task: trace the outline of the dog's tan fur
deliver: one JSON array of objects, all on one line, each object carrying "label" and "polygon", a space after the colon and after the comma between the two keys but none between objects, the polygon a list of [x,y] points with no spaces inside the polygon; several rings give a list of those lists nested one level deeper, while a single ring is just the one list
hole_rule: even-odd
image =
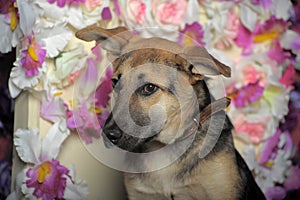
[{"label": "dog's tan fur", "polygon": [[[205,75],[219,75],[230,76],[230,68],[222,64],[213,57],[202,47],[188,47],[184,48],[172,42],[158,38],[144,39],[126,32],[124,27],[108,30],[96,26],[92,26],[78,32],[77,37],[87,41],[96,40],[104,49],[108,50],[114,69],[113,80],[118,83],[115,87],[116,102],[114,106],[114,116],[109,120],[104,128],[108,132],[112,127],[116,128],[115,120],[122,118],[125,111],[126,88],[131,88],[143,86],[149,83],[156,85],[159,89],[151,95],[141,95],[139,89],[129,94],[129,113],[135,123],[144,126],[150,125],[153,119],[157,121],[159,129],[155,126],[149,128],[149,133],[136,130],[128,123],[121,120],[123,124],[129,131],[148,137],[150,140],[138,139],[125,133],[116,142],[119,147],[129,151],[142,152],[150,152],[161,148],[167,145],[180,144],[180,140],[193,126],[193,118],[214,100],[210,95],[204,80]],[[231,132],[232,125],[226,116],[224,124],[220,122],[225,113],[216,113],[214,117],[204,121],[187,150],[187,151],[171,164],[161,169],[145,173],[125,173],[125,184],[130,200],[148,200],[152,199],[163,200],[167,199],[174,200],[226,199],[230,200],[237,199],[264,199],[247,167],[234,148]],[[202,147],[207,143],[204,139],[211,122],[214,126],[213,130],[222,132],[217,144],[205,158],[198,157]],[[141,163],[131,163],[135,165],[140,165],[147,170],[163,161],[154,156],[146,159]],[[148,115],[153,112],[154,119]],[[156,132],[153,137],[150,132]],[[166,154],[172,152],[166,150]]]}]

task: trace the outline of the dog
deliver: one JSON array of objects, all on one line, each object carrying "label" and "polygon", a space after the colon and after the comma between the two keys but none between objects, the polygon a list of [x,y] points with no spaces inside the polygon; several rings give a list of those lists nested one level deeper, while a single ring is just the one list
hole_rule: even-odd
[{"label": "dog", "polygon": [[219,61],[207,52],[205,48],[198,46],[184,47],[165,39],[155,37],[151,38],[142,38],[129,32],[126,27],[106,29],[93,25],[77,31],[76,36],[85,41],[96,41],[103,49],[107,50],[107,55],[113,65],[114,73],[112,79],[114,91],[112,111],[103,128],[103,138],[107,146],[114,146],[126,151],[130,154],[126,160],[129,169],[124,176],[125,185],[129,200],[202,200],[265,199],[264,195],[255,181],[250,170],[234,146],[232,134],[232,125],[224,110],[228,105],[230,100],[226,98],[216,99],[211,95],[206,83],[208,76],[221,76],[230,77],[230,68]]}]

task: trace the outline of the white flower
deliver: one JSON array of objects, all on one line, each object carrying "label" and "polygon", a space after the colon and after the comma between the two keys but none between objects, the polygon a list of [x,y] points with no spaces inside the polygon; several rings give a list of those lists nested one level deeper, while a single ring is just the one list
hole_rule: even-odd
[{"label": "white flower", "polygon": [[0,52],[5,53],[10,52],[12,49],[12,47],[16,47],[16,46],[19,42],[20,38],[22,37],[22,33],[19,25],[18,24],[15,30],[13,30],[11,29],[9,24],[5,23],[5,15],[0,14],[0,36],[1,34],[0,41]]},{"label": "white flower", "polygon": [[69,76],[77,72],[82,69],[85,65],[87,57],[87,53],[85,52],[82,44],[80,43],[76,43],[75,45],[70,48],[70,49],[60,53],[60,57],[59,55],[55,60],[55,68],[49,70],[47,76],[51,84],[55,85],[59,88],[63,88],[70,85],[72,81]]},{"label": "white flower", "polygon": [[22,65],[19,58],[18,57],[14,64],[16,66],[14,67],[13,67],[10,74],[9,83],[9,90],[12,97],[13,98],[17,97],[20,93],[23,89],[24,90],[35,87],[39,82],[39,80],[46,69],[46,65],[47,64],[43,63],[42,67],[38,68],[39,72],[40,72],[38,75],[34,76],[26,76],[25,72],[26,71],[22,69]]},{"label": "white flower", "polygon": [[73,35],[73,33],[71,29],[67,27],[67,26],[66,22],[58,22],[54,24],[45,22],[40,22],[35,28],[35,36],[38,40],[42,41],[45,45],[45,48],[47,52],[47,57],[51,58],[55,57],[64,49],[71,39]]},{"label": "white flower", "polygon": [[[21,199],[21,195],[20,190],[24,194],[26,198],[33,199],[37,199],[45,194],[52,195],[52,196],[58,194],[54,191],[48,191],[44,188],[34,185],[34,182],[42,180],[40,184],[44,184],[44,187],[50,187],[49,183],[43,181],[45,179],[49,178],[50,183],[54,182],[49,177],[53,177],[60,186],[61,188],[56,189],[63,192],[63,199],[86,199],[88,193],[87,188],[87,184],[83,181],[74,179],[75,175],[74,166],[68,169],[61,165],[59,163],[56,159],[60,151],[62,144],[71,132],[67,129],[65,120],[60,120],[53,125],[43,139],[37,129],[18,129],[15,133],[14,143],[18,154],[22,161],[23,161],[29,165],[17,175],[17,180],[16,191],[8,197],[11,199],[17,196],[17,199]],[[39,170],[44,167],[53,169],[62,177],[56,177],[50,170],[48,175],[45,178]],[[62,183],[65,177],[66,181],[66,187]],[[38,173],[37,177],[35,177],[34,173]],[[36,191],[40,193],[33,193]],[[55,179],[59,178],[59,180]]]}]

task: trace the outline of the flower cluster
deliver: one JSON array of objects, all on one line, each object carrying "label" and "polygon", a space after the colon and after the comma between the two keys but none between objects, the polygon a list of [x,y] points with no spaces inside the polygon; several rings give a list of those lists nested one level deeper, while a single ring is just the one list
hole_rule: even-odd
[{"label": "flower cluster", "polygon": [[[40,117],[54,124],[64,121],[66,129],[75,130],[88,145],[100,137],[101,128],[108,116],[108,104],[112,87],[111,79],[112,69],[106,65],[100,47],[96,46],[91,49],[92,55],[79,41],[71,39],[75,31],[98,22],[104,27],[109,28],[124,25],[137,34],[143,37],[163,37],[185,46],[199,45],[204,46],[216,58],[232,68],[232,78],[224,80],[226,93],[232,101],[228,113],[235,127],[234,134],[235,140],[246,143],[243,156],[255,175],[257,181],[269,199],[283,199],[289,191],[300,188],[300,171],[298,166],[291,162],[299,142],[292,137],[300,132],[295,129],[299,110],[300,88],[295,79],[296,70],[300,70],[300,44],[299,11],[294,10],[291,1],[273,0],[122,0],[105,1],[101,0],[57,0],[37,1],[17,0],[0,1],[0,36],[0,52],[5,53],[18,45],[20,50],[9,80],[10,93],[15,98],[24,90],[29,90],[41,103]],[[25,130],[16,132],[18,137],[15,141],[21,159],[31,165],[22,174],[23,185],[19,187],[22,193],[29,197],[48,199],[55,198],[66,198],[66,193],[71,184],[76,184],[69,168],[61,165],[56,155],[38,155],[35,160],[28,160],[28,155],[24,156],[25,149],[37,156],[32,150],[34,143],[20,142]],[[72,98],[64,92],[70,87],[75,88]],[[48,188],[50,183],[58,187]],[[26,147],[20,143],[29,144]],[[103,75],[99,81],[99,75]]]}]

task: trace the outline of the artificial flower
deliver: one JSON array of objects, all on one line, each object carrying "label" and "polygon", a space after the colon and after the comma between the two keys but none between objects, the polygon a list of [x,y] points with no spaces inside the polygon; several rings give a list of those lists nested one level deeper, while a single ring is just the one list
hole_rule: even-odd
[{"label": "artificial flower", "polygon": [[47,57],[53,58],[59,55],[59,54],[66,46],[71,39],[73,34],[73,33],[70,28],[66,26],[66,22],[58,22],[49,26],[49,24],[41,22],[36,28],[37,30],[38,28],[38,32],[35,32],[36,38],[37,39],[43,42],[47,51]]},{"label": "artificial flower", "polygon": [[275,187],[271,187],[266,190],[265,195],[268,200],[281,200],[285,198],[286,196],[286,191],[283,187],[277,186],[273,186]]},{"label": "artificial flower", "polygon": [[102,20],[108,20],[112,19],[112,15],[109,7],[105,7],[105,9],[104,7],[101,14]]},{"label": "artificial flower", "polygon": [[[216,4],[212,4],[209,2],[203,2],[205,12],[208,17],[208,19],[204,26],[205,33],[204,36],[204,40],[206,44],[206,48],[210,49],[213,48],[217,47],[221,48],[222,44],[225,45],[229,45],[230,47],[230,43],[234,40],[229,38],[233,36],[235,36],[237,28],[237,20],[232,8],[233,4],[231,3],[223,3],[220,5]],[[231,17],[231,19],[230,20],[227,18]],[[229,36],[230,34],[230,37],[226,37]]]},{"label": "artificial flower", "polygon": [[258,84],[258,82],[254,83],[250,83],[247,85],[239,89],[233,88],[229,93],[229,89],[227,87],[228,94],[232,99],[234,104],[237,108],[242,107],[244,107],[256,101],[262,97],[263,95],[264,88]]},{"label": "artificial flower", "polygon": [[81,5],[80,4],[80,3],[84,3],[86,1],[84,0],[47,0],[48,2],[52,4],[56,2],[57,2],[57,6],[62,7],[64,7],[67,3],[68,5],[69,6],[70,6],[74,4],[77,6]]},{"label": "artificial flower", "polygon": [[35,36],[33,34],[27,37],[28,44],[26,46],[21,52],[21,63],[26,75],[27,76],[31,77],[32,76],[36,76],[39,72],[38,68],[42,66],[45,61],[46,57],[46,51],[42,45],[37,41],[36,40]]},{"label": "artificial flower", "polygon": [[252,3],[255,5],[261,5],[266,9],[270,8],[272,5],[272,0],[252,0]]},{"label": "artificial flower", "polygon": [[25,90],[30,88],[34,88],[39,82],[39,81],[46,69],[46,66],[44,62],[42,66],[42,67],[37,69],[43,73],[38,73],[38,75],[34,76],[27,76],[24,70],[23,70],[20,58],[16,58],[18,59],[14,62],[14,66],[11,71],[9,81],[9,90],[12,97],[14,98],[18,96],[22,90]]},{"label": "artificial flower", "polygon": [[[101,14],[103,11],[103,9],[109,7],[109,2],[111,1],[103,1],[101,5],[96,6],[95,8],[91,10],[87,9],[83,9],[80,7],[75,7],[73,6],[68,8],[68,17],[67,21],[74,27],[77,29],[81,29],[85,27],[96,23],[101,20]],[[114,20],[110,20],[110,23],[115,23],[115,18],[112,19]]]},{"label": "artificial flower", "polygon": [[74,95],[79,97],[77,98],[79,99],[73,100],[72,110],[68,109],[67,112],[67,123],[68,127],[72,129],[76,129],[83,140],[88,144],[92,143],[94,138],[100,138],[100,133],[101,127],[103,127],[106,120],[109,114],[107,108],[110,97],[109,96],[112,90],[112,84],[111,80],[112,72],[112,68],[107,68],[105,76],[101,78],[99,86],[95,85],[97,83],[98,75],[98,70],[94,59],[90,58],[87,61],[87,68],[85,72],[81,77],[81,81],[78,87],[83,89],[79,89],[79,94]]},{"label": "artificial flower", "polygon": [[195,22],[191,24],[186,24],[183,30],[180,30],[178,41],[179,44],[183,46],[190,46],[197,45],[204,46],[203,38],[204,34],[204,32],[202,26],[197,22]]},{"label": "artificial flower", "polygon": [[[192,1],[188,1],[193,3],[188,4],[183,0],[173,0],[172,2],[162,1],[150,1],[140,0],[134,1],[120,0],[119,3],[120,7],[124,8],[121,18],[126,20],[124,22],[128,28],[134,32],[138,33],[143,37],[151,37],[155,36],[165,38],[173,41],[177,41],[179,27],[184,25],[188,22],[189,23],[193,23],[192,16],[185,10],[191,10],[194,14],[196,9],[194,5],[198,2]],[[138,10],[133,10],[132,7],[137,6]],[[177,10],[172,10],[171,8],[175,8]],[[164,9],[165,13],[162,12]],[[130,3],[132,4],[130,7]]]},{"label": "artificial flower", "polygon": [[154,0],[152,4],[153,15],[157,17],[159,21],[163,24],[169,24],[180,25],[183,17],[186,11],[187,5],[186,1],[184,0],[178,0],[166,1]]},{"label": "artificial flower", "polygon": [[[65,128],[67,127],[63,120],[60,120],[51,127],[44,139],[42,139],[37,129],[18,129],[15,133],[15,137],[14,141],[18,155],[26,163],[28,163],[28,167],[23,170],[18,176],[18,180],[23,180],[17,186],[21,188],[22,193],[28,198],[33,199],[39,199],[48,200],[58,198],[70,199],[74,198],[65,193],[66,188],[73,188],[74,192],[83,191],[80,187],[86,188],[86,184],[76,185],[68,169],[59,163],[56,159],[59,153],[62,144],[69,135],[69,130]],[[79,193],[81,199],[85,199],[87,194],[85,193]],[[16,192],[12,196],[16,195],[20,200],[20,196]]]},{"label": "artificial flower", "polygon": [[128,5],[136,19],[139,24],[143,24],[144,20],[145,20],[146,12],[146,5],[143,1],[139,0],[129,0]]},{"label": "artificial flower", "polygon": [[286,49],[290,49],[292,52],[292,53],[296,55],[296,57],[295,62],[293,66],[297,69],[299,70],[300,68],[300,37],[298,33],[294,31],[290,30],[288,30],[283,36],[281,41],[280,39],[280,42],[281,46]]},{"label": "artificial flower", "polygon": [[88,10],[92,10],[99,6],[103,3],[103,0],[85,0],[84,6],[85,5],[86,6]]},{"label": "artificial flower", "polygon": [[76,105],[72,105],[74,110],[67,110],[67,123],[68,127],[72,129],[76,129],[83,140],[88,144],[92,143],[94,138],[100,138],[101,127],[103,127],[106,120],[109,114],[108,109],[108,102],[110,99],[110,94],[112,91],[112,85],[111,78],[113,73],[111,67],[107,68],[105,76],[101,77],[100,84],[96,89],[95,84],[97,77],[98,72],[93,59],[89,58],[88,61],[89,62],[88,67],[86,71],[83,75],[79,87],[88,88],[86,84],[93,84],[88,87],[92,89],[85,92],[80,92],[78,102]]},{"label": "artificial flower", "polygon": [[287,178],[284,183],[284,188],[287,190],[295,190],[300,188],[300,168],[297,166],[292,166],[289,172],[289,174]]},{"label": "artificial flower", "polygon": [[282,84],[288,89],[292,89],[294,88],[293,84],[294,80],[293,79],[296,73],[295,69],[294,68],[291,64],[289,65],[288,65],[282,76],[279,81]]},{"label": "artificial flower", "polygon": [[236,114],[236,116],[232,117],[233,123],[234,123],[234,127],[235,135],[240,138],[249,143],[258,144],[263,141],[263,140],[266,136],[265,132],[269,131],[268,130],[272,131],[275,127],[269,125],[273,125],[269,117],[267,116],[261,116],[257,117],[256,115],[249,115]]},{"label": "artificial flower", "polygon": [[62,52],[54,59],[54,68],[48,70],[47,75],[48,78],[51,84],[56,86],[58,89],[64,88],[74,83],[74,79],[78,78],[80,70],[84,68],[86,62],[87,56],[86,52],[84,52],[84,49],[82,44],[74,44],[76,45],[70,47],[69,49]]},{"label": "artificial flower", "polygon": [[16,47],[22,35],[22,32],[18,23],[19,21],[16,8],[14,8],[12,4],[8,4],[7,10],[8,8],[8,13],[2,14],[0,14],[0,27],[1,25],[0,34],[1,35],[0,42],[0,52],[5,53],[6,53],[12,50],[12,47]]},{"label": "artificial flower", "polygon": [[241,47],[243,48],[243,54],[246,55],[252,53],[255,46],[256,45],[260,44],[264,44],[268,42],[272,42],[270,44],[283,35],[287,28],[287,22],[283,21],[285,20],[275,18],[275,16],[271,16],[269,19],[262,24],[256,24],[256,25],[253,31],[251,31],[245,27],[241,24],[238,30],[238,34],[236,40],[236,44]]},{"label": "artificial flower", "polygon": [[26,180],[26,187],[30,188],[34,188],[33,195],[44,200],[58,198],[63,198],[64,194],[64,191],[66,187],[66,182],[67,178],[72,178],[70,177],[69,176],[69,170],[65,167],[61,165],[60,164],[58,160],[53,159],[49,161],[46,161],[33,167],[28,169],[26,173],[26,175],[29,179]]}]

